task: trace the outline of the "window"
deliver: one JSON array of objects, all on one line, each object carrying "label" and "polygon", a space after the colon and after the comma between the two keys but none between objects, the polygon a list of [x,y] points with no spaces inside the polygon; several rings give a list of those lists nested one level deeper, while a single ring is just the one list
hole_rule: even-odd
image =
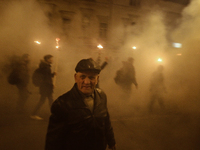
[{"label": "window", "polygon": [[63,32],[68,36],[70,31],[71,23],[71,19],[67,18],[63,18],[62,21],[63,19]]},{"label": "window", "polygon": [[90,25],[90,17],[86,15],[84,17],[83,15],[82,22],[82,27],[85,28],[89,27]]},{"label": "window", "polygon": [[133,6],[140,6],[140,4],[141,0],[130,0],[130,5]]},{"label": "window", "polygon": [[66,24],[70,24],[71,20],[68,18],[63,18],[63,23]]},{"label": "window", "polygon": [[190,2],[190,0],[165,0],[163,1],[168,1],[181,4],[184,5],[188,5]]},{"label": "window", "polygon": [[105,39],[107,36],[107,32],[108,24],[106,23],[100,23],[100,33],[99,34],[100,38]]}]

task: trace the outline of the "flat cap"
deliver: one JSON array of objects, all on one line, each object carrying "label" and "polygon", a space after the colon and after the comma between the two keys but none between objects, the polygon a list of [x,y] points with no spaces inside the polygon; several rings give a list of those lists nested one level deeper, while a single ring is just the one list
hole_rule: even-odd
[{"label": "flat cap", "polygon": [[75,69],[76,72],[86,71],[90,71],[95,72],[99,74],[101,70],[101,67],[91,58],[87,58],[89,59],[83,59],[79,61]]}]

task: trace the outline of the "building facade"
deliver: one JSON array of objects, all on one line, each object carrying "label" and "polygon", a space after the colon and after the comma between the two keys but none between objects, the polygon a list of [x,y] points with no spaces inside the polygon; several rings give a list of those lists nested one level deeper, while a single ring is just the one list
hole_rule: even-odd
[{"label": "building facade", "polygon": [[88,46],[95,46],[100,43],[104,44],[111,48],[112,47],[118,47],[122,46],[125,41],[127,34],[129,34],[127,29],[135,26],[140,18],[143,17],[144,12],[148,13],[152,7],[156,6],[163,10],[165,16],[166,26],[173,29],[176,25],[177,20],[181,18],[181,12],[184,7],[189,4],[189,0],[154,0],[150,1],[146,0],[38,0],[43,7],[46,15],[48,16],[51,26],[58,26],[62,29],[59,34],[64,37],[73,43],[73,40],[83,45]]}]

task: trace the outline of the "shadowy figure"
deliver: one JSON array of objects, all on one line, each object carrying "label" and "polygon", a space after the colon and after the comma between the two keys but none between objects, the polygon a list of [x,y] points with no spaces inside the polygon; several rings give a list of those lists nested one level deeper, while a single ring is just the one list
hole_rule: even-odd
[{"label": "shadowy figure", "polygon": [[[108,65],[108,59],[109,58],[105,57],[105,61],[102,63],[100,67],[101,67],[101,71],[102,70]],[[98,89],[99,87],[99,79],[98,82],[96,86]]]},{"label": "shadowy figure", "polygon": [[116,84],[119,85],[127,96],[130,96],[132,88],[132,84],[134,84],[137,89],[138,87],[138,85],[136,79],[136,75],[134,65],[133,67],[134,59],[131,57],[129,57],[127,61],[122,61],[123,65],[118,71],[117,69],[116,75],[114,79]]},{"label": "shadowy figure", "polygon": [[19,94],[17,102],[17,112],[19,113],[23,113],[25,112],[25,108],[24,108],[26,101],[27,103],[28,98],[31,93],[28,90],[28,86],[30,79],[30,70],[29,66],[30,58],[28,54],[24,54],[19,58],[15,56],[14,58],[15,58],[12,63],[12,70],[9,76],[8,77],[8,82],[13,85],[17,85],[16,86],[18,90],[18,94]]},{"label": "shadowy figure", "polygon": [[166,89],[164,83],[164,78],[163,73],[164,67],[161,65],[160,65],[156,68],[158,69],[154,72],[153,72],[150,83],[150,99],[149,108],[149,112],[152,112],[153,111],[153,107],[156,101],[158,101],[159,104],[162,110],[166,109],[165,108],[164,101],[164,93],[166,93]]},{"label": "shadowy figure", "polygon": [[39,101],[36,106],[31,116],[32,119],[40,120],[44,119],[38,116],[37,117],[37,113],[41,107],[45,102],[46,98],[48,98],[49,102],[49,104],[50,108],[53,102],[53,89],[54,87],[53,82],[53,78],[56,74],[54,71],[52,74],[51,69],[51,65],[53,62],[53,56],[51,55],[45,55],[43,60],[40,62],[39,66],[41,77],[42,78],[41,82],[39,86],[39,91],[41,96],[40,97]]},{"label": "shadowy figure", "polygon": [[90,59],[83,59],[78,62],[75,69],[76,72],[74,76],[75,83],[71,90],[62,95],[52,104],[51,111],[51,116],[50,116],[48,129],[46,137],[46,141],[45,150],[62,150],[66,149],[73,150],[106,150],[107,145],[109,149],[115,150],[115,140],[113,131],[107,106],[107,97],[105,93],[100,89],[96,87],[101,69],[101,68],[93,59],[89,58]]}]

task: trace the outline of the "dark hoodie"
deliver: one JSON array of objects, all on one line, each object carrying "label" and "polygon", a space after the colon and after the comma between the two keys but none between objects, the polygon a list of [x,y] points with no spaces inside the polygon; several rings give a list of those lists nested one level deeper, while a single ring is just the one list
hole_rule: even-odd
[{"label": "dark hoodie", "polygon": [[41,84],[39,88],[40,90],[40,94],[52,94],[53,92],[53,79],[51,79],[55,76],[53,75],[55,74],[51,73],[51,65],[46,62],[42,60],[39,65],[39,67],[41,70],[42,77],[43,79]]}]

